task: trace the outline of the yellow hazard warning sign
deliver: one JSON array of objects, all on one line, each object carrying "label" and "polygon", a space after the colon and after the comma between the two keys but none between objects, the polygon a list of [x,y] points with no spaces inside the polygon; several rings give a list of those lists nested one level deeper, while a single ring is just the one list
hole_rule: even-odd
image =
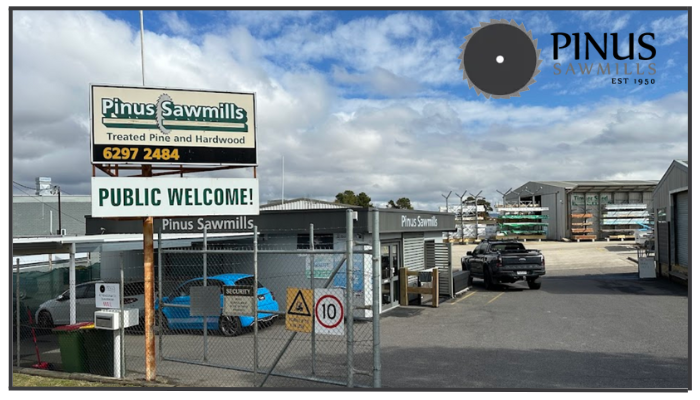
[{"label": "yellow hazard warning sign", "polygon": [[286,315],[286,329],[291,331],[311,333],[312,329],[313,316],[312,311],[314,299],[313,289],[287,288],[286,302],[287,306]]}]

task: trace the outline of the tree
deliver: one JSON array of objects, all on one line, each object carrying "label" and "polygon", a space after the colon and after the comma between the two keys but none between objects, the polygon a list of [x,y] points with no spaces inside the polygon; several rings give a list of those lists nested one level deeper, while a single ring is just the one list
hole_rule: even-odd
[{"label": "tree", "polygon": [[366,193],[362,192],[357,196],[357,204],[355,205],[358,205],[364,208],[368,208],[372,207],[371,200],[371,199]]},{"label": "tree", "polygon": [[352,190],[347,190],[345,191],[337,194],[335,202],[338,203],[346,204],[351,205],[356,205],[357,199],[357,197]]},{"label": "tree", "polygon": [[401,197],[403,198],[399,198],[395,203],[393,200],[389,200],[388,205],[389,208],[402,209],[407,209],[412,210],[413,208],[411,204],[411,200],[406,197]]},{"label": "tree", "polygon": [[353,191],[349,190],[345,190],[345,191],[336,195],[335,203],[338,203],[351,205],[360,206],[364,208],[368,208],[372,207],[371,198],[364,192],[360,192],[357,196]]}]

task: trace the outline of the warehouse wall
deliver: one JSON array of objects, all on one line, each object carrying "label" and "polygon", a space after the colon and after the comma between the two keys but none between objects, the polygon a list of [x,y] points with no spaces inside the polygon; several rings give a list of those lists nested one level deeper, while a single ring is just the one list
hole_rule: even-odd
[{"label": "warehouse wall", "polygon": [[[674,219],[675,211],[670,192],[683,188],[688,188],[688,172],[686,167],[676,162],[673,162],[657,186],[653,194],[651,210],[654,216],[655,226],[655,257],[657,264],[657,273],[666,277],[671,269],[671,265],[675,259],[675,239],[676,222]],[[659,211],[665,208],[665,222],[659,221]]]}]

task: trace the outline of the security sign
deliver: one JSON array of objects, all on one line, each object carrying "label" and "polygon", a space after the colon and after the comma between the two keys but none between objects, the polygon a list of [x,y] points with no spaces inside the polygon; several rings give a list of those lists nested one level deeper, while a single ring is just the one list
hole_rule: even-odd
[{"label": "security sign", "polygon": [[250,316],[254,314],[253,308],[254,294],[253,286],[247,285],[239,285],[237,286],[224,286],[224,298],[223,315],[236,316],[244,315],[245,316]]},{"label": "security sign", "polygon": [[314,308],[315,322],[315,332],[318,334],[345,335],[344,322],[344,308],[343,303],[344,289],[317,289],[315,292],[315,304]]},{"label": "security sign", "polygon": [[285,318],[286,322],[285,326],[287,330],[307,333],[311,333],[312,329],[312,324],[313,290],[309,289],[291,288],[287,288],[287,295],[286,299],[287,309]]}]

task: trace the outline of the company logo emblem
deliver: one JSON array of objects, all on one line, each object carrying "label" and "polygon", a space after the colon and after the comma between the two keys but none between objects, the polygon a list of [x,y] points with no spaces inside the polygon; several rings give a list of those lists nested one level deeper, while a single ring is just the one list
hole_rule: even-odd
[{"label": "company logo emblem", "polygon": [[104,293],[106,289],[104,285],[100,285],[99,289],[100,291],[100,293]]},{"label": "company logo emblem", "polygon": [[518,25],[515,21],[499,20],[492,19],[488,22],[481,22],[479,27],[472,28],[472,33],[465,37],[466,41],[461,45],[460,68],[463,72],[463,79],[468,81],[469,88],[474,88],[477,94],[482,94],[487,98],[501,98],[520,97],[520,93],[529,90],[529,86],[536,82],[533,78],[541,72],[538,68],[542,61],[540,57],[541,49],[537,49],[537,40],[532,38],[532,32],[525,30],[524,24]]},{"label": "company logo emblem", "polygon": [[156,104],[157,108],[156,113],[156,124],[160,131],[164,134],[169,134],[171,129],[166,128],[164,124],[163,109],[163,103],[168,102],[172,103],[172,99],[169,95],[164,93],[158,99]]}]

